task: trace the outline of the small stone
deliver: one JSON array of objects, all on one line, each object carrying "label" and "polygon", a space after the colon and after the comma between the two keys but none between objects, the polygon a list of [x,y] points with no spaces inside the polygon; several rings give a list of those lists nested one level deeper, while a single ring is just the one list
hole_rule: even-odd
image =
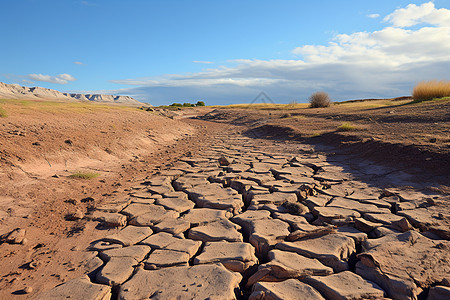
[{"label": "small stone", "polygon": [[26,229],[16,228],[8,234],[7,235],[5,239],[5,242],[12,244],[22,244],[25,238]]},{"label": "small stone", "polygon": [[32,261],[28,263],[28,269],[36,269],[38,266],[38,262],[36,260],[32,260]]},{"label": "small stone", "polygon": [[28,294],[29,294],[33,292],[33,288],[29,286],[28,286],[23,289],[23,293]]},{"label": "small stone", "polygon": [[218,160],[220,166],[226,166],[230,165],[230,163],[228,159],[224,156],[221,156]]},{"label": "small stone", "polygon": [[89,250],[96,251],[102,251],[112,249],[122,248],[122,246],[123,245],[114,243],[107,241],[100,240],[92,242],[88,248]]},{"label": "small stone", "polygon": [[84,217],[84,213],[81,210],[77,209],[75,211],[70,213],[66,215],[66,219],[70,221],[74,221],[82,219]]}]

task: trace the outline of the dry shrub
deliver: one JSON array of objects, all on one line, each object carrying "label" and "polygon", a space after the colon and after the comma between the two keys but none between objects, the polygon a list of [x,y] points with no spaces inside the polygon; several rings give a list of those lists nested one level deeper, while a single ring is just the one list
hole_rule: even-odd
[{"label": "dry shrub", "polygon": [[338,128],[338,131],[352,131],[356,129],[356,128],[357,127],[352,124],[348,122],[346,122],[342,123]]},{"label": "dry shrub", "polygon": [[325,107],[329,107],[331,103],[330,97],[329,97],[328,93],[324,92],[317,92],[313,94],[312,94],[309,99],[311,109],[312,108],[318,108]]},{"label": "dry shrub", "polygon": [[423,81],[417,84],[414,88],[412,94],[414,101],[418,102],[423,101],[430,100],[438,98],[450,97],[450,81],[446,81],[442,80],[442,81],[433,80],[431,81]]}]

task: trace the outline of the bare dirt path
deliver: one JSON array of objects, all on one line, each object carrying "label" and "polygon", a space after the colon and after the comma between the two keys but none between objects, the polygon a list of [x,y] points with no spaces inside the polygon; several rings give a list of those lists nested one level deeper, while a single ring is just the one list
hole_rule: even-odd
[{"label": "bare dirt path", "polygon": [[[33,291],[23,297],[63,298],[69,296],[87,299],[195,298],[240,299],[298,299],[302,294],[306,299],[371,298],[415,299],[449,292],[450,254],[450,214],[448,197],[429,188],[433,181],[392,168],[336,152],[333,148],[319,148],[293,140],[269,139],[249,134],[245,127],[199,120],[186,120],[190,125],[205,129],[194,142],[175,148],[188,150],[180,157],[170,153],[166,157],[174,158],[158,170],[136,178],[122,187],[120,193],[111,191],[99,204],[93,203],[85,219],[74,223],[97,229],[89,237],[73,231],[71,252],[87,259],[79,266],[66,266],[73,275],[55,279],[49,270],[39,274],[39,268],[49,264],[54,253],[45,253],[40,246],[30,251],[43,251],[37,258],[37,268],[29,264],[18,274],[9,274],[3,281],[9,282],[8,290],[33,287]],[[59,282],[67,282],[54,288],[37,283],[48,280],[54,286]],[[14,276],[19,277],[19,282],[10,282]]]}]

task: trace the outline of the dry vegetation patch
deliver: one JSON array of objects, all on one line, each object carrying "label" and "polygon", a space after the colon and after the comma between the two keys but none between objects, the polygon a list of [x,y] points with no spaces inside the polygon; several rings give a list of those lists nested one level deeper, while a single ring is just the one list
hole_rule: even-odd
[{"label": "dry vegetation patch", "polygon": [[0,108],[0,117],[7,117],[7,114],[6,110],[1,107]]},{"label": "dry vegetation patch", "polygon": [[77,172],[69,176],[70,178],[85,179],[92,179],[96,178],[100,176],[100,174],[96,172]]},{"label": "dry vegetation patch", "polygon": [[312,108],[316,108],[329,107],[331,104],[331,100],[329,96],[326,92],[317,92],[313,94],[312,94],[309,99],[310,107]]},{"label": "dry vegetation patch", "polygon": [[431,81],[423,81],[417,84],[414,88],[412,94],[414,101],[418,102],[436,99],[450,97],[450,81],[446,81],[442,80],[442,81],[433,80]]},{"label": "dry vegetation patch", "polygon": [[352,131],[356,129],[356,126],[348,122],[344,122],[338,127],[338,131]]}]

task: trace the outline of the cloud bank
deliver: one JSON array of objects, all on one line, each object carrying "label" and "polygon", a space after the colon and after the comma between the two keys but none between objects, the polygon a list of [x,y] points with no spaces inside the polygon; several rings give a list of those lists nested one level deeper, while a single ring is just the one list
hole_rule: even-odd
[{"label": "cloud bank", "polygon": [[56,76],[47,75],[39,74],[30,74],[25,77],[33,81],[38,81],[51,83],[60,84],[66,84],[71,81],[75,81],[77,79],[75,78],[69,74],[60,74]]},{"label": "cloud bank", "polygon": [[383,18],[384,29],[371,32],[356,32],[348,34],[338,34],[325,45],[302,45],[292,50],[293,60],[251,60],[243,59],[230,61],[229,66],[207,69],[202,72],[110,81],[118,84],[135,86],[119,91],[154,104],[161,104],[185,100],[204,100],[209,104],[223,104],[249,102],[261,91],[265,91],[276,102],[305,101],[310,94],[318,90],[328,91],[334,100],[342,100],[356,98],[392,97],[410,94],[413,86],[417,81],[435,79],[449,79],[450,57],[450,10],[443,8],[438,9],[431,1],[418,6],[413,4],[396,10]]}]

